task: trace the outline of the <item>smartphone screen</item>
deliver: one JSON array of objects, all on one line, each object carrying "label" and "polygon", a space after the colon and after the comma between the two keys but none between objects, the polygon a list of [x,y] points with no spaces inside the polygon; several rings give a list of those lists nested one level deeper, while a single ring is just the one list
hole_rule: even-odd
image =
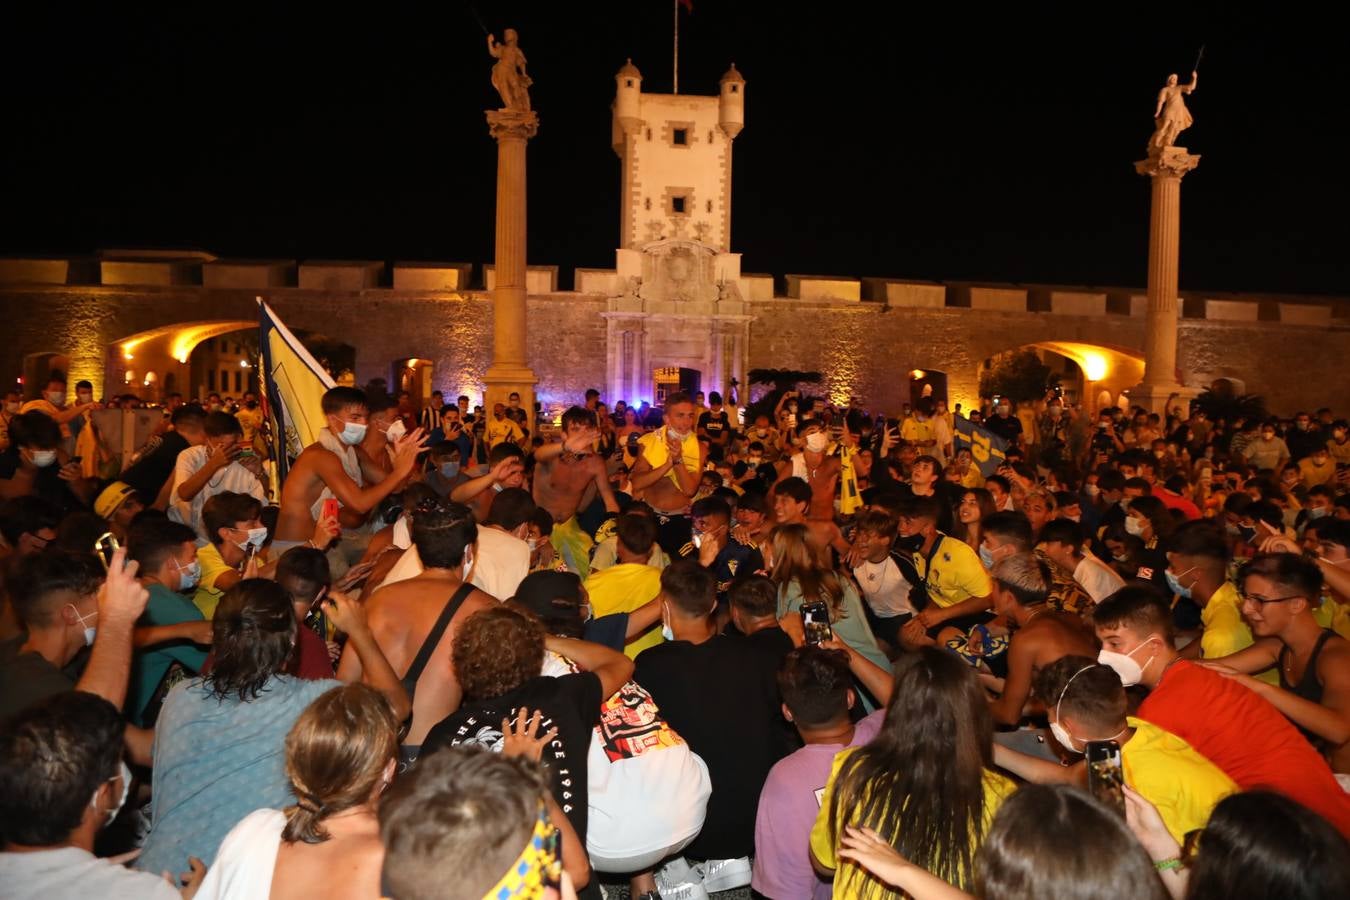
[{"label": "smartphone screen", "polygon": [[1086,757],[1088,772],[1089,791],[1095,798],[1117,812],[1123,817],[1125,813],[1125,803],[1123,789],[1124,785],[1121,751],[1117,741],[1093,741],[1086,744]]},{"label": "smartphone screen", "polygon": [[324,501],[321,512],[321,517],[326,518],[338,515],[340,505],[336,498],[329,498]]},{"label": "smartphone screen", "polygon": [[802,604],[801,611],[806,644],[817,645],[832,638],[832,631],[829,618],[828,605],[823,601],[816,601]]}]

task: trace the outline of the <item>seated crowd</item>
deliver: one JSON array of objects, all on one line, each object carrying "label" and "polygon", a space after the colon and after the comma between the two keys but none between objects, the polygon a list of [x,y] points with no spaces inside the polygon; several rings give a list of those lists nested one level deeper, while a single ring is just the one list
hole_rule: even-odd
[{"label": "seated crowd", "polygon": [[267,422],[255,395],[166,405],[160,431],[118,472],[92,418],[92,388],[82,381],[71,404],[57,372],[38,401],[6,403],[0,459],[0,898],[617,897],[687,899],[740,888],[768,898],[1350,897],[1350,441],[1330,409],[1280,422],[1106,409],[1091,417],[1053,393],[1018,410],[1007,399],[967,415],[1000,448],[994,460],[975,460],[959,410],[925,396],[894,420],[789,392],[742,411],[715,393],[667,395],[663,408],[607,406],[595,390],[535,435],[516,395],[491,411],[333,387],[322,398],[323,428],[273,485]]}]

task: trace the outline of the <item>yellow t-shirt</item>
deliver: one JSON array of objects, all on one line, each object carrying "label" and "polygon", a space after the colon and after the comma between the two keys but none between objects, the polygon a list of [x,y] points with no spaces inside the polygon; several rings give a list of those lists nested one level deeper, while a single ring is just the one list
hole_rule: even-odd
[{"label": "yellow t-shirt", "polygon": [[1329,458],[1321,467],[1315,465],[1311,457],[1301,460],[1298,464],[1301,479],[1304,486],[1309,488],[1320,485],[1334,485],[1336,470],[1335,461]]},{"label": "yellow t-shirt", "polygon": [[1326,445],[1329,455],[1334,463],[1345,463],[1350,464],[1350,441],[1343,443],[1339,443],[1333,438],[1327,440]]},{"label": "yellow t-shirt", "polygon": [[[649,565],[633,563],[621,563],[590,575],[583,583],[595,618],[616,613],[631,613],[656,597],[660,592],[661,571]],[[664,641],[660,626],[655,626],[625,645],[624,652],[629,658],[634,659],[644,650]]]},{"label": "yellow t-shirt", "polygon": [[929,577],[924,553],[916,551],[913,556],[918,575],[928,583],[930,599],[939,606],[945,608],[974,597],[986,597],[992,594],[992,582],[975,551],[965,543],[945,535],[939,535],[940,544],[933,555],[933,575]]},{"label": "yellow t-shirt", "polygon": [[213,619],[214,612],[223,594],[223,590],[216,589],[215,582],[221,574],[234,569],[223,561],[218,547],[213,544],[198,548],[197,556],[202,572],[199,584],[191,600],[207,620]]},{"label": "yellow t-shirt", "polygon": [[[839,859],[837,854],[841,837],[830,829],[830,815],[837,776],[843,761],[858,748],[843,750],[835,756],[830,777],[819,799],[819,812],[811,831],[809,844],[811,853],[822,866],[836,870],[832,894],[833,898],[876,898],[896,896],[896,892],[854,862]],[[985,769],[983,781],[983,828],[981,834],[987,834],[992,820],[1002,803],[1016,791],[1017,787],[1010,779]],[[980,839],[972,834],[972,851],[977,851]],[[843,824],[854,824],[851,819]]]},{"label": "yellow t-shirt", "polygon": [[[1203,630],[1201,641],[1201,657],[1207,659],[1214,659],[1237,653],[1255,643],[1249,628],[1241,615],[1239,598],[1236,587],[1231,581],[1225,583],[1209,600],[1200,612]],[[1279,673],[1272,669],[1254,676],[1264,682],[1274,685],[1279,683]]]},{"label": "yellow t-shirt", "polygon": [[1240,790],[1239,786],[1226,774],[1181,738],[1146,721],[1130,717],[1127,722],[1136,732],[1121,748],[1123,772],[1126,783],[1145,797],[1157,808],[1169,833],[1180,843],[1187,833],[1204,827],[1215,805],[1225,797]]},{"label": "yellow t-shirt", "polygon": [[1314,617],[1320,627],[1326,629],[1331,629],[1344,638],[1350,639],[1350,608],[1339,603],[1332,598],[1324,594],[1322,602],[1314,611]]},{"label": "yellow t-shirt", "polygon": [[489,449],[494,447],[503,442],[509,441],[520,445],[524,440],[524,435],[519,425],[509,418],[498,420],[491,418],[486,423],[485,440]]},{"label": "yellow t-shirt", "polygon": [[[935,440],[935,431],[931,420],[922,421],[912,416],[902,423],[900,437],[910,443]],[[919,448],[924,452],[928,452],[932,449],[926,446]]]},{"label": "yellow t-shirt", "polygon": [[962,486],[968,489],[981,488],[985,486],[985,481],[978,466],[972,462],[967,472],[962,479]]}]

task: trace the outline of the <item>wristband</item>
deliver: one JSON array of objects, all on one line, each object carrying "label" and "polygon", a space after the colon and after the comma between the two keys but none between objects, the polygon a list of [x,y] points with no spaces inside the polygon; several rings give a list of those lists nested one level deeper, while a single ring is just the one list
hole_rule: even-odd
[{"label": "wristband", "polygon": [[1183,868],[1184,864],[1180,858],[1176,857],[1170,857],[1165,859],[1154,862],[1155,868],[1158,872],[1163,872]]}]

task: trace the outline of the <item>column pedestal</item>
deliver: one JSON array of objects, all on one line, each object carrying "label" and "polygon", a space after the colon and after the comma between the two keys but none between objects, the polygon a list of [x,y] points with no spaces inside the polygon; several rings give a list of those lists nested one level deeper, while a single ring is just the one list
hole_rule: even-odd
[{"label": "column pedestal", "polygon": [[486,112],[490,134],[498,142],[498,158],[495,241],[494,336],[492,362],[485,376],[485,409],[490,412],[496,402],[505,404],[511,391],[519,393],[522,408],[527,410],[531,432],[537,434],[534,409],[536,377],[528,365],[526,355],[526,144],[537,133],[538,118],[535,112],[504,109]]},{"label": "column pedestal", "polygon": [[1183,147],[1167,147],[1151,151],[1147,159],[1135,163],[1136,172],[1151,177],[1151,202],[1145,350],[1145,372],[1142,383],[1130,391],[1131,402],[1154,412],[1165,413],[1169,398],[1175,395],[1188,395],[1179,401],[1184,408],[1196,392],[1183,388],[1178,379],[1176,361],[1177,349],[1179,229],[1180,215],[1180,185],[1182,177],[1198,165],[1200,156],[1189,154]]}]

